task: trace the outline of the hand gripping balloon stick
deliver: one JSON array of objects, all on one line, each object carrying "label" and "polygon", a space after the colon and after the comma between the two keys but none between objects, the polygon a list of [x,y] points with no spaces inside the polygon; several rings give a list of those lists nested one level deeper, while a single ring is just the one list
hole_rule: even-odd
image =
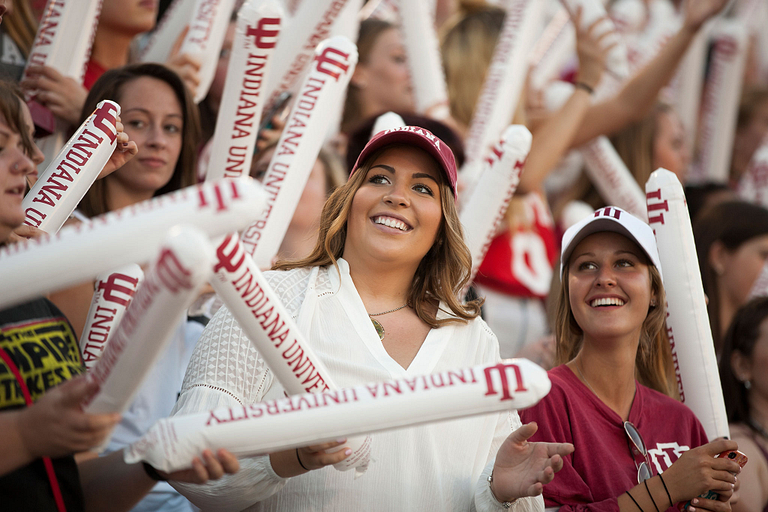
[{"label": "hand gripping balloon stick", "polygon": [[311,68],[297,96],[263,181],[268,197],[268,206],[243,233],[241,240],[260,268],[271,267],[271,260],[277,253],[333,118],[332,112],[341,105],[344,92],[356,65],[358,56],[356,46],[344,36],[335,36],[319,45]]},{"label": "hand gripping balloon stick", "polygon": [[85,325],[80,338],[80,348],[85,366],[89,369],[93,368],[106,347],[111,336],[117,328],[140,283],[143,279],[144,274],[141,268],[135,264],[130,264],[103,274],[97,278],[93,297]]},{"label": "hand gripping balloon stick", "polygon": [[655,232],[664,279],[664,286],[667,297],[667,317],[666,322],[679,394],[682,402],[692,410],[703,426],[709,439],[729,436],[728,422],[720,383],[714,344],[712,338],[691,224],[682,187],[675,174],[661,167],[652,174],[646,185],[647,204],[649,223]]},{"label": "hand gripping balloon stick", "polygon": [[[258,184],[249,179],[221,181],[183,189],[97,217],[88,222],[64,228],[55,235],[44,236],[8,246],[0,249],[0,308],[5,308],[23,301],[92,279],[102,273],[129,263],[145,264],[155,256],[169,229],[177,225],[193,225],[212,239],[243,228],[262,211],[266,203],[263,191]],[[35,270],[35,279],[29,279],[30,268]]]},{"label": "hand gripping balloon stick", "polygon": [[[257,267],[236,235],[229,235],[216,249],[215,275],[212,285],[285,390],[292,395],[330,391],[337,389],[324,365],[311,348],[290,315]],[[371,439],[364,437],[350,438],[345,445],[336,449],[349,448],[353,450],[352,456],[334,466],[341,471],[357,468],[359,473],[365,471],[370,459]]]},{"label": "hand gripping balloon stick", "polygon": [[199,103],[207,94],[214,77],[225,35],[234,6],[235,0],[218,0],[214,2],[210,0],[197,0],[193,8],[188,30],[181,46],[180,54],[188,54],[196,57],[200,60],[199,81],[195,90],[194,99],[195,103]]},{"label": "hand gripping balloon stick", "polygon": [[462,168],[462,180],[466,185],[466,190],[472,190],[483,169],[483,160],[492,145],[499,140],[503,131],[510,123],[519,100],[527,74],[529,53],[534,46],[546,3],[538,0],[510,0],[504,22],[469,129],[466,144],[467,161]]},{"label": "hand gripping balloon stick", "polygon": [[183,226],[171,230],[157,257],[101,357],[89,373],[89,378],[99,383],[99,392],[84,404],[84,411],[93,414],[123,412],[128,407],[146,375],[150,371],[185,315],[185,311],[195,298],[199,289],[209,277],[213,260],[213,250],[206,235],[193,227]]},{"label": "hand gripping balloon stick", "polygon": [[699,161],[700,175],[712,181],[726,184],[729,180],[730,162],[738,113],[738,106],[746,61],[747,45],[747,32],[744,25],[738,21],[720,20],[714,30],[714,49],[711,60],[709,76],[704,97],[698,147],[700,148]]},{"label": "hand gripping balloon stick", "polygon": [[248,0],[239,11],[234,41],[228,66],[224,91],[218,113],[205,181],[213,181],[224,177],[233,178],[248,176],[264,105],[264,91],[271,64],[271,56],[281,32],[282,10],[277,0]]},{"label": "hand gripping balloon stick", "polygon": [[23,200],[22,206],[25,212],[25,224],[38,228],[50,234],[55,234],[67,220],[95,181],[116,148],[117,138],[116,118],[120,113],[120,106],[115,102],[104,100],[98,104],[95,110],[85,121],[49,165]]},{"label": "hand gripping balloon stick", "polygon": [[544,370],[530,361],[523,359],[511,359],[495,363],[422,376],[409,377],[319,393],[301,395],[249,405],[163,419],[153,426],[144,436],[125,450],[125,461],[129,463],[144,461],[163,471],[173,471],[189,467],[189,462],[206,448],[214,452],[223,447],[239,457],[263,454],[325,442],[344,437],[377,432],[533,406],[550,391],[551,384]]},{"label": "hand gripping balloon stick", "polygon": [[502,137],[486,160],[486,169],[480,177],[471,195],[461,208],[460,220],[464,229],[464,237],[472,257],[471,279],[474,277],[496,232],[496,228],[505,214],[509,202],[517,187],[524,164],[531,147],[532,137],[528,129],[521,125],[512,125],[506,129]]},{"label": "hand gripping balloon stick", "polygon": [[417,112],[428,115],[438,120],[447,119],[450,115],[448,104],[448,97],[437,35],[435,31],[434,18],[430,16],[430,7],[426,0],[399,0],[398,9],[400,14],[401,30],[407,55],[407,62],[414,94]]}]

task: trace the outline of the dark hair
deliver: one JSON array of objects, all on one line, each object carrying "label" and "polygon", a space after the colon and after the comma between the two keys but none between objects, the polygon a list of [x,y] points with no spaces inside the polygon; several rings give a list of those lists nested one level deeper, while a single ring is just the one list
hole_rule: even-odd
[{"label": "dark hair", "polygon": [[750,421],[751,414],[748,398],[748,393],[742,381],[738,378],[733,370],[731,360],[734,352],[738,352],[744,357],[748,359],[752,358],[755,345],[759,337],[761,324],[768,316],[768,297],[759,297],[749,302],[738,310],[723,340],[722,354],[719,363],[720,377],[729,423],[743,423],[753,428]]},{"label": "dark hair", "polygon": [[[196,170],[197,148],[201,131],[198,111],[188,90],[179,76],[173,71],[163,65],[152,63],[140,63],[110,70],[104,73],[94,84],[87,97],[81,113],[81,123],[85,120],[102,100],[108,99],[119,103],[123,89],[132,81],[142,77],[154,78],[168,84],[174,92],[181,106],[183,121],[181,151],[172,176],[168,183],[155,192],[155,196],[178,190],[196,183]],[[81,202],[79,207],[87,217],[91,217],[108,212],[105,179],[96,181]]]},{"label": "dark hair", "polygon": [[694,234],[698,259],[704,290],[708,297],[708,311],[715,349],[719,354],[721,347],[722,328],[720,318],[720,307],[719,291],[717,285],[717,275],[709,260],[709,255],[712,245],[718,241],[729,251],[734,251],[746,242],[756,237],[768,234],[768,210],[760,206],[741,201],[731,201],[718,204],[702,212],[699,217],[693,225]]},{"label": "dark hair", "polygon": [[[427,129],[444,142],[452,151],[456,160],[457,167],[461,168],[465,159],[464,147],[462,140],[456,132],[444,123],[430,118],[415,114],[397,112],[407,126],[418,126]],[[347,172],[350,174],[359,155],[372,136],[372,130],[379,116],[373,116],[361,124],[349,135],[346,152]]]},{"label": "dark hair", "polygon": [[24,102],[24,96],[17,84],[2,80],[0,80],[0,113],[3,117],[7,125],[15,132],[20,135],[26,153],[30,158],[35,152],[35,145],[30,135],[29,128],[26,123],[22,111],[22,102]]},{"label": "dark hair", "polygon": [[700,214],[709,208],[720,202],[733,201],[736,197],[734,191],[724,183],[707,181],[709,182],[704,182],[685,185],[685,200],[688,207],[688,211],[692,222],[695,222]]}]

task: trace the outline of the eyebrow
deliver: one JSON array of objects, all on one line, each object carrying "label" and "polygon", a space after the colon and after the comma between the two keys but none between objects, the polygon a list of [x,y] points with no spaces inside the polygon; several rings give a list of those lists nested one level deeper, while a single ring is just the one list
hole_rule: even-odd
[{"label": "eyebrow", "polygon": [[[123,111],[121,115],[124,115],[131,112],[136,111],[149,115],[151,114],[149,110],[144,108],[139,107],[135,107]],[[175,117],[182,118],[184,117],[180,114],[173,113],[169,114],[166,114],[166,117]]]},{"label": "eyebrow", "polygon": [[[431,175],[427,173],[417,172],[412,174],[412,179],[426,178],[430,179],[436,183],[438,183],[437,179],[436,179]],[[393,174],[396,172],[394,168],[388,165],[382,164],[376,164],[371,167],[371,169],[377,168],[381,168]]]}]

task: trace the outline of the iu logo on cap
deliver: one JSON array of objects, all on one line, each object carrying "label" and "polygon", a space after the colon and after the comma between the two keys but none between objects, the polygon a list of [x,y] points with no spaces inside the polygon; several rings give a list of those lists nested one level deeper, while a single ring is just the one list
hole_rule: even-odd
[{"label": "iu logo on cap", "polygon": [[595,211],[594,217],[612,217],[619,220],[622,212],[621,210],[613,207],[608,207]]}]

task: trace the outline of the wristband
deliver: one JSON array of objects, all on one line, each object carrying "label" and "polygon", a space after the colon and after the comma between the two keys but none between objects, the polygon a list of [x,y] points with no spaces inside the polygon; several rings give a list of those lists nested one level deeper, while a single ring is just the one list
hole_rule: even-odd
[{"label": "wristband", "polygon": [[590,86],[583,82],[576,82],[574,85],[575,88],[580,88],[586,91],[588,94],[593,95],[594,93],[594,88]]},{"label": "wristband", "polygon": [[509,509],[515,500],[509,501],[505,501],[503,502],[497,498],[493,491],[491,487],[491,483],[493,482],[493,469],[487,479],[489,485],[489,489],[490,493],[494,500],[495,500],[505,509]]},{"label": "wristband", "polygon": [[158,471],[154,467],[144,461],[142,464],[145,472],[149,478],[155,481],[167,481],[167,479],[160,475]]},{"label": "wristband", "polygon": [[300,449],[296,448],[296,453],[297,459],[301,467],[307,471],[311,471],[310,469],[305,466],[304,465],[300,459],[299,450]]}]

